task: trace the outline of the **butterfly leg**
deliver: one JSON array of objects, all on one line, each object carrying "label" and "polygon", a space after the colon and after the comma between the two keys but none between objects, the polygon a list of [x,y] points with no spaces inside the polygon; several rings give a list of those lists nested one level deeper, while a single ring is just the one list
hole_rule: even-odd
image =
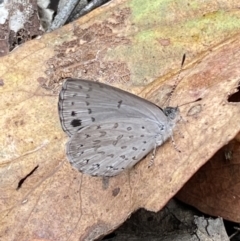
[{"label": "butterfly leg", "polygon": [[172,144],[173,144],[175,150],[177,150],[180,154],[181,152],[178,148],[174,140],[173,135],[171,135]]},{"label": "butterfly leg", "polygon": [[155,144],[151,158],[150,162],[149,160],[148,168],[149,168],[154,164],[154,160],[156,152],[157,145],[155,142]]}]

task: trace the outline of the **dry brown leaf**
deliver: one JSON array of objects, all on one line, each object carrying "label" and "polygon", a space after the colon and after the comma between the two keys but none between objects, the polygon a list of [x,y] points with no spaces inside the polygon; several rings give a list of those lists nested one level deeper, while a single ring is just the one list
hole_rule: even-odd
[{"label": "dry brown leaf", "polygon": [[240,197],[239,181],[240,177],[239,162],[240,142],[236,138],[227,145],[222,148],[212,157],[210,161],[205,164],[186,184],[180,191],[177,196],[178,198],[187,203],[194,206],[203,212],[215,216],[220,216],[226,219],[236,222],[240,222],[240,216],[239,212],[240,206],[240,202],[239,195]]},{"label": "dry brown leaf", "polygon": [[[233,27],[223,31],[213,24],[210,26],[214,36],[199,32],[201,23],[194,31],[200,36],[197,42],[192,41],[193,33],[186,27],[182,28],[180,22],[192,20],[219,8],[214,3],[199,7],[194,13],[188,11],[184,17],[179,15],[181,9],[185,11],[186,6],[172,4],[164,7],[157,1],[154,6],[148,3],[137,4],[133,1],[116,1],[57,31],[45,35],[40,39],[26,43],[4,58],[0,59],[1,87],[1,113],[0,126],[2,131],[0,136],[1,154],[0,206],[1,210],[0,236],[7,240],[31,240],[35,239],[58,240],[92,240],[111,231],[122,223],[134,211],[140,207],[155,211],[160,210],[165,204],[202,165],[222,146],[233,138],[240,130],[240,105],[227,102],[228,93],[233,93],[239,81],[239,35],[233,35],[238,31]],[[60,79],[64,77],[81,77],[111,83],[125,88],[159,104],[168,86],[174,84],[181,61],[181,55],[189,51],[187,62],[197,56],[194,60],[186,65],[180,76],[182,80],[175,93],[172,100],[173,105],[181,104],[201,98],[202,100],[180,108],[184,122],[179,123],[177,129],[183,133],[184,138],[176,132],[174,138],[181,153],[176,151],[170,141],[158,149],[154,165],[147,169],[150,157],[148,157],[131,170],[113,178],[105,179],[83,175],[70,167],[65,155],[65,145],[67,138],[61,129],[58,117],[55,90],[59,90]],[[155,12],[166,12],[166,8],[171,12],[165,22]],[[38,166],[38,168],[19,186],[19,181]],[[133,89],[134,85],[145,86],[140,93]],[[237,14],[229,10],[226,22]],[[208,20],[205,28],[209,27],[209,18],[204,15],[204,20]],[[178,37],[182,35],[182,41],[177,43]],[[233,3],[225,8],[235,8]],[[209,43],[217,45],[210,48]],[[216,16],[216,23],[220,19]],[[156,78],[164,74],[162,78]]]}]

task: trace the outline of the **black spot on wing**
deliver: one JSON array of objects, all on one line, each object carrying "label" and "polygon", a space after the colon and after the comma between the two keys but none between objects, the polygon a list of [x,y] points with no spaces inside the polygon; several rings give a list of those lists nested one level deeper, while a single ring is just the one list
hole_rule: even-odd
[{"label": "black spot on wing", "polygon": [[117,128],[118,127],[118,123],[115,123],[113,127],[113,128]]},{"label": "black spot on wing", "polygon": [[93,164],[94,167],[98,169],[100,168],[100,164],[96,163],[98,164]]},{"label": "black spot on wing", "polygon": [[98,164],[93,164],[91,168],[90,167],[89,171],[94,171],[100,168],[100,164],[96,163]]},{"label": "black spot on wing", "polygon": [[118,140],[122,139],[123,135],[119,135],[117,138],[117,140]]},{"label": "black spot on wing", "polygon": [[[104,131],[99,131],[100,135],[100,137],[102,137],[106,135],[107,133]],[[99,129],[101,128],[96,128]]]},{"label": "black spot on wing", "polygon": [[81,126],[81,124],[82,124],[80,119],[73,119],[71,122],[71,126],[76,127]]},{"label": "black spot on wing", "polygon": [[118,141],[122,139],[123,135],[118,135],[120,136],[117,136],[116,140],[114,140],[112,144],[115,146],[117,145]]},{"label": "black spot on wing", "polygon": [[83,162],[85,165],[88,164],[88,163],[90,159],[83,159]]},{"label": "black spot on wing", "polygon": [[71,114],[71,116],[76,116],[76,112],[74,111],[72,111]]},{"label": "black spot on wing", "polygon": [[93,143],[96,144],[98,144],[102,142],[99,140],[94,140]]},{"label": "black spot on wing", "polygon": [[118,104],[117,107],[120,108],[123,101],[121,99],[119,102],[118,100]]},{"label": "black spot on wing", "polygon": [[110,154],[106,156],[113,158],[114,156],[114,154]]},{"label": "black spot on wing", "polygon": [[165,126],[163,125],[159,125],[159,129],[162,130],[166,129],[165,128]]},{"label": "black spot on wing", "polygon": [[114,141],[112,143],[115,147],[117,145],[118,141],[118,140]]}]

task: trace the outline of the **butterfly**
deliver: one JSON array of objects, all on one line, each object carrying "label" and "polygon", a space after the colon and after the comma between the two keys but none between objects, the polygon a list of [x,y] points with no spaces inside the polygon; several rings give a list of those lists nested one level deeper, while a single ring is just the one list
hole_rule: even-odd
[{"label": "butterfly", "polygon": [[167,107],[163,109],[149,101],[117,88],[106,84],[80,79],[69,78],[64,82],[61,90],[59,96],[58,108],[60,121],[63,131],[70,137],[66,147],[66,154],[71,165],[81,172],[96,176],[115,176],[124,170],[132,167],[150,152],[163,144],[168,138],[172,136],[173,129],[178,119],[179,110],[178,107]]}]

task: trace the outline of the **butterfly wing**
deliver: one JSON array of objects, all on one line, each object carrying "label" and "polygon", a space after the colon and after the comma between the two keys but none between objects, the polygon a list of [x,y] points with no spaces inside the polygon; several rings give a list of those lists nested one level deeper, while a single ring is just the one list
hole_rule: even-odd
[{"label": "butterfly wing", "polygon": [[85,127],[111,119],[117,120],[119,118],[148,118],[154,121],[160,120],[166,123],[166,116],[161,109],[152,103],[144,99],[122,90],[102,83],[79,79],[67,79],[64,83],[61,91],[59,95],[59,103],[58,105],[60,120],[63,129],[70,137],[78,130]]},{"label": "butterfly wing", "polygon": [[[133,166],[156,147],[156,137],[158,137],[162,134],[159,130],[159,126],[143,119],[131,118],[133,119],[124,119],[114,122],[107,122],[96,125],[92,125],[84,128],[75,133],[67,144],[67,156],[71,164],[80,171],[91,175],[102,176],[113,176],[118,174],[125,169]],[[162,138],[163,142],[165,137],[163,132]]]}]

